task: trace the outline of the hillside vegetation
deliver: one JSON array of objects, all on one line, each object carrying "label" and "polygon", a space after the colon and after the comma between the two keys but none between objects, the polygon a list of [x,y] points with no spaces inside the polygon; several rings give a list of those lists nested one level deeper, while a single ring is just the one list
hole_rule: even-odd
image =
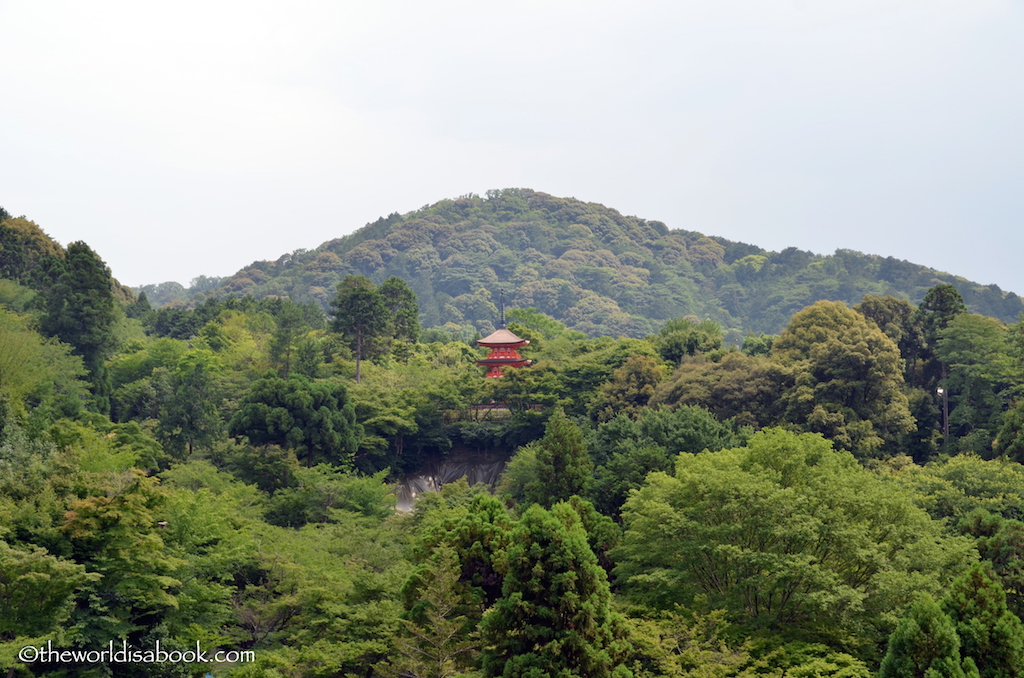
[{"label": "hillside vegetation", "polygon": [[[323,299],[218,295],[153,309],[144,295],[126,295],[98,254],[82,241],[59,247],[35,223],[0,212],[0,644],[0,671],[9,677],[216,676],[244,678],[1023,678],[1024,656],[1024,323],[972,313],[953,284],[930,286],[918,304],[891,295],[863,295],[856,304],[818,299],[787,316],[777,334],[750,334],[737,347],[717,321],[677,315],[643,337],[589,336],[530,306],[508,309],[509,329],[527,340],[530,365],[487,380],[466,327],[421,329],[419,301],[406,279],[353,273],[338,280]],[[393,484],[404,474],[448,460],[490,462],[508,460],[497,486],[470,486],[465,478],[419,496],[410,513],[397,511]],[[632,240],[677,247],[679,268],[691,267],[702,239],[619,217]],[[380,242],[432,231],[381,224],[366,248],[366,233],[304,258],[380,256]],[[594,264],[640,278],[641,251],[585,250],[572,273]],[[152,653],[158,642],[165,653],[205,652],[207,660],[157,663],[99,655],[108,646]],[[485,272],[497,270],[468,244],[504,231],[436,224]],[[480,210],[545,196],[512,192],[464,202]],[[571,261],[552,244],[537,270]],[[565,233],[600,230],[580,223],[585,214],[566,219]],[[746,255],[700,274],[705,283],[750,255]],[[448,305],[477,292],[435,292]],[[680,290],[699,278],[673,277]]]},{"label": "hillside vegetation", "polygon": [[847,250],[824,256],[791,248],[778,252],[691,231],[669,229],[664,223],[624,215],[602,205],[525,189],[507,189],[438,202],[405,215],[391,214],[350,235],[270,261],[256,262],[227,279],[198,278],[188,291],[174,282],[143,287],[152,305],[174,302],[198,303],[210,296],[281,295],[302,302],[317,301],[326,311],[335,286],[348,274],[361,274],[378,283],[393,275],[406,280],[419,298],[423,327],[446,327],[451,333],[492,332],[499,289],[505,289],[510,306],[531,307],[589,336],[644,336],[659,329],[668,319],[690,315],[719,322],[734,341],[749,333],[777,333],[797,310],[823,299],[855,304],[865,295],[893,295],[918,304],[928,289],[939,283],[954,284],[972,311],[1012,322],[1024,309],[1019,296],[904,261]]}]

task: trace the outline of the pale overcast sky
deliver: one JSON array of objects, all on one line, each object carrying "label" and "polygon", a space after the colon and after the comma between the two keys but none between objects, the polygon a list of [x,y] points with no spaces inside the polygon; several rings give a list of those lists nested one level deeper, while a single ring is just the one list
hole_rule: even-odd
[{"label": "pale overcast sky", "polygon": [[840,247],[902,258],[1024,294],[1024,2],[1020,0],[802,0],[407,2],[105,2],[0,0],[0,206],[32,219],[63,244],[83,239],[101,254],[121,281],[133,285],[232,273],[254,260],[269,259],[346,234],[383,215],[490,188],[521,187],[598,202],[636,216],[778,250],[790,246],[828,254]]}]

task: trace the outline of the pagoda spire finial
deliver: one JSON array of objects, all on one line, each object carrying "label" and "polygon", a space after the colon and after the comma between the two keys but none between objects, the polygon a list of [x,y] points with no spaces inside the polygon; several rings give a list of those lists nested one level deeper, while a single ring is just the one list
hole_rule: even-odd
[{"label": "pagoda spire finial", "polygon": [[506,329],[506,320],[504,302],[504,293],[503,288],[500,292],[500,328]]}]

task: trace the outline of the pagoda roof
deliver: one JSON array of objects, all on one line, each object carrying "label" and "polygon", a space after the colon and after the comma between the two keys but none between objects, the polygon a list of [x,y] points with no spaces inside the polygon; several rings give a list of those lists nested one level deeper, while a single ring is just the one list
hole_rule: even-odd
[{"label": "pagoda roof", "polygon": [[478,344],[483,346],[498,345],[527,344],[530,342],[519,337],[505,328],[500,328],[488,336],[477,341]]}]

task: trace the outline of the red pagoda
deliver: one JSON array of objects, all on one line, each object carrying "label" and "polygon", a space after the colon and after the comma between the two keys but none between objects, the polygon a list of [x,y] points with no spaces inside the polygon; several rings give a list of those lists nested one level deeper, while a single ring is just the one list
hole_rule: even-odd
[{"label": "red pagoda", "polygon": [[479,345],[490,349],[490,353],[483,359],[477,361],[478,364],[489,368],[484,377],[497,379],[503,376],[502,368],[506,366],[517,368],[528,365],[533,361],[522,358],[517,349],[531,343],[519,337],[506,328],[504,308],[504,296],[502,291],[501,298],[501,321],[500,328],[488,336],[478,341]]}]

